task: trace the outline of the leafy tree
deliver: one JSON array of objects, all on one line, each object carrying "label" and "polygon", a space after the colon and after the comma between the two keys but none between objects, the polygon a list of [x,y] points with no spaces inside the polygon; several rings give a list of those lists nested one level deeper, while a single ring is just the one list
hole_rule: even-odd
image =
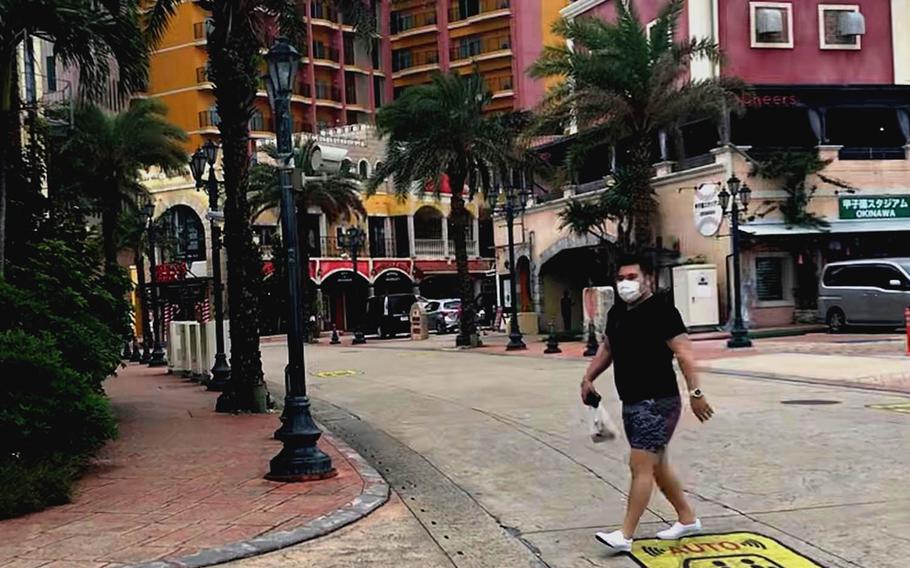
[{"label": "leafy tree", "polygon": [[[296,199],[298,234],[298,251],[304,295],[304,321],[309,322],[309,312],[314,296],[312,282],[308,274],[310,247],[308,239],[310,232],[308,209],[312,206],[318,207],[326,216],[328,223],[332,224],[343,219],[365,218],[367,214],[362,201],[362,185],[360,177],[347,166],[341,172],[308,181],[295,195]],[[278,168],[270,164],[261,163],[252,167],[250,175],[250,200],[253,220],[267,210],[280,209],[281,191]],[[316,177],[316,172],[311,167],[311,155],[317,143],[311,139],[304,141],[297,139],[292,156],[294,167],[304,175]],[[277,150],[274,146],[266,146],[265,151],[273,159],[278,159]]]},{"label": "leafy tree", "polygon": [[381,108],[376,116],[379,134],[388,138],[385,160],[371,177],[368,187],[372,192],[387,178],[393,178],[395,192],[402,196],[409,195],[417,185],[420,192],[429,191],[439,195],[443,186],[443,175],[447,176],[451,194],[450,219],[454,228],[450,237],[454,242],[462,309],[459,333],[456,341],[458,345],[477,345],[473,288],[469,273],[466,232],[471,217],[464,204],[479,191],[489,189],[493,176],[507,170],[512,161],[514,133],[507,128],[507,120],[484,114],[484,108],[492,99],[480,74],[465,76],[452,73],[434,75],[429,84],[410,87],[395,101]]},{"label": "leafy tree", "polygon": [[[594,17],[559,21],[554,26],[554,32],[574,46],[548,46],[530,71],[534,77],[561,80],[549,93],[541,108],[542,128],[565,127],[573,124],[579,127],[581,146],[575,149],[575,159],[589,147],[607,141],[620,149],[619,163],[625,174],[615,187],[624,195],[603,208],[603,213],[613,217],[619,212],[615,206],[623,206],[622,215],[637,247],[647,246],[652,239],[651,222],[656,206],[650,181],[652,174],[651,145],[660,130],[672,130],[682,119],[694,115],[718,115],[737,104],[730,90],[739,81],[723,78],[693,81],[689,76],[691,60],[702,58],[719,63],[721,55],[716,44],[708,39],[674,41],[673,35],[684,6],[684,0],[669,0],[660,12],[650,31],[639,17],[633,2],[616,2],[617,20],[611,23]],[[576,206],[566,212],[571,217],[576,212],[590,214],[590,209]],[[569,225],[583,227],[587,223],[583,214]],[[595,224],[604,218],[594,218]]]},{"label": "leafy tree", "polygon": [[179,128],[166,120],[167,107],[157,99],[139,100],[127,110],[116,115],[108,113],[93,105],[80,108],[75,115],[75,127],[59,142],[61,146],[60,159],[79,166],[76,170],[84,173],[77,181],[80,191],[93,201],[101,212],[102,241],[106,270],[110,272],[117,269],[118,244],[116,235],[124,208],[134,208],[146,191],[140,182],[140,170],[155,166],[172,171],[185,167],[187,158],[183,143],[187,135]]},{"label": "leafy tree", "polygon": [[105,92],[114,68],[120,93],[126,95],[142,90],[147,78],[150,52],[164,31],[168,18],[175,10],[176,0],[158,0],[150,5],[139,0],[110,0],[103,2],[88,0],[0,0],[0,138],[3,142],[0,146],[0,276],[6,264],[6,224],[8,160],[11,155],[6,141],[14,139],[19,129],[17,75],[17,48],[24,39],[31,42],[30,35],[53,42],[55,55],[62,64],[78,69],[81,95],[91,101]]}]

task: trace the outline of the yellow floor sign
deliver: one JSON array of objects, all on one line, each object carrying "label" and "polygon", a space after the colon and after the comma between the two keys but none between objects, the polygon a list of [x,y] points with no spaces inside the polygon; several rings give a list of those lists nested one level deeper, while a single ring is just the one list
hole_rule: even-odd
[{"label": "yellow floor sign", "polygon": [[867,405],[868,408],[874,409],[885,410],[902,413],[910,414],[910,403],[897,403],[895,404],[875,404]]},{"label": "yellow floor sign", "polygon": [[340,370],[330,370],[317,372],[313,372],[312,375],[322,378],[333,378],[351,376],[355,375],[360,374],[360,371],[348,369],[344,369]]},{"label": "yellow floor sign", "polygon": [[656,539],[636,540],[633,547],[632,556],[639,565],[645,568],[822,568],[821,565],[787,547],[775,540],[759,534],[744,532],[717,534],[685,538],[678,541],[665,541]]}]

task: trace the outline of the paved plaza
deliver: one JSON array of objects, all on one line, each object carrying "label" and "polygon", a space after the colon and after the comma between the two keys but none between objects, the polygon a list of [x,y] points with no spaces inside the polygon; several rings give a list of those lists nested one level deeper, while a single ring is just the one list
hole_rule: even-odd
[{"label": "paved plaza", "polygon": [[[317,416],[336,435],[348,441],[387,478],[397,496],[373,516],[332,536],[239,564],[245,566],[368,566],[549,567],[634,566],[630,557],[607,558],[593,538],[594,531],[614,527],[621,521],[628,478],[624,440],[594,446],[585,436],[577,387],[586,362],[572,357],[544,358],[533,344],[527,355],[506,356],[494,349],[467,352],[446,348],[441,338],[427,342],[375,341],[363,348],[322,344],[307,349],[309,378]],[[840,344],[823,334],[812,338],[762,340],[749,352],[732,353],[708,341],[695,347],[706,355],[703,385],[718,414],[703,426],[689,414],[685,415],[671,451],[709,533],[751,532],[778,541],[822,567],[901,567],[910,551],[910,492],[904,478],[910,464],[910,414],[894,411],[910,403],[906,387],[910,363],[897,336],[874,335]],[[639,530],[639,539],[648,537],[674,519],[671,507],[656,494]],[[285,349],[279,341],[262,348],[271,390],[280,395]],[[616,417],[620,407],[607,374],[598,383]]]}]

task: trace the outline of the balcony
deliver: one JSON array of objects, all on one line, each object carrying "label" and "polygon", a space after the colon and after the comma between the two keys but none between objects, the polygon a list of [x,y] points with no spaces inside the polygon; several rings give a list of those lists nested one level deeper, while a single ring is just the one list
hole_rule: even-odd
[{"label": "balcony", "polygon": [[460,40],[459,44],[450,49],[450,58],[453,64],[460,61],[466,63],[470,60],[487,54],[511,50],[511,38],[509,34],[498,35],[498,36],[482,38],[478,37],[464,38]]},{"label": "balcony", "polygon": [[342,102],[341,90],[338,86],[317,83],[315,86],[316,99],[321,100],[328,100],[338,102]]},{"label": "balcony", "polygon": [[403,33],[412,30],[423,28],[435,27],[437,23],[437,15],[436,10],[426,10],[417,12],[392,12],[391,17],[391,33],[394,35]]},{"label": "balcony", "polygon": [[510,0],[457,0],[457,3],[450,8],[449,15],[450,23],[456,23],[465,20],[503,11],[509,10],[510,6]]},{"label": "balcony", "polygon": [[341,61],[340,53],[338,49],[321,43],[314,42],[312,46],[312,55],[313,59],[331,61],[339,64]]},{"label": "balcony", "polygon": [[210,128],[217,127],[220,123],[220,118],[216,110],[206,110],[198,112],[198,122],[200,128]]},{"label": "balcony", "polygon": [[326,2],[314,2],[311,7],[311,15],[312,19],[315,19],[327,21],[334,23],[340,22],[338,10],[330,3]]},{"label": "balcony", "polygon": [[487,87],[494,95],[513,91],[513,80],[512,76],[502,76],[498,77],[492,77],[486,80]]},{"label": "balcony", "polygon": [[419,51],[397,51],[393,52],[392,64],[393,72],[399,72],[414,68],[438,64],[439,60],[438,51],[435,49]]}]

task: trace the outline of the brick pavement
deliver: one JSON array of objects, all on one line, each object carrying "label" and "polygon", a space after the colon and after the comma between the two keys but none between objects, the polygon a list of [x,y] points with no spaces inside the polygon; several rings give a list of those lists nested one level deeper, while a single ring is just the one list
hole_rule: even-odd
[{"label": "brick pavement", "polygon": [[365,482],[353,465],[323,437],[319,445],[332,457],[339,474],[331,479],[311,483],[284,484],[263,480],[269,460],[281,447],[271,436],[279,424],[277,415],[225,415],[212,412],[216,395],[196,384],[158,370],[132,364],[104,384],[120,421],[120,437],[102,450],[77,485],[71,503],[15,519],[0,521],[0,566],[16,568],[57,567],[110,567],[160,559],[171,559],[273,532],[293,529],[337,509],[362,494]]}]

